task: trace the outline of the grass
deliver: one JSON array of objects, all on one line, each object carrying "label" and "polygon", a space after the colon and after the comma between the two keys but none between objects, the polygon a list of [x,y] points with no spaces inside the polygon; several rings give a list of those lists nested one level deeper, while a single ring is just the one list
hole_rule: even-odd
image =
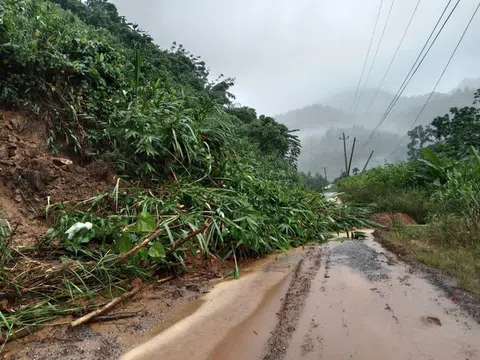
[{"label": "grass", "polygon": [[441,225],[435,222],[428,225],[407,225],[395,226],[393,230],[388,235],[390,241],[404,246],[413,258],[425,264],[433,267],[457,279],[461,288],[470,292],[480,299],[480,246],[470,243],[470,245],[459,245],[457,240],[455,246],[445,244],[445,233],[439,234],[438,230]]}]

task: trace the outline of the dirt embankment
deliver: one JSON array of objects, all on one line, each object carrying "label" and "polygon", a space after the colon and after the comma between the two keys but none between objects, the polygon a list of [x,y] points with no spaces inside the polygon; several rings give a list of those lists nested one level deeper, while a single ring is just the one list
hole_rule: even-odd
[{"label": "dirt embankment", "polygon": [[30,120],[22,114],[0,110],[0,217],[9,221],[12,227],[16,227],[14,242],[18,245],[32,246],[44,235],[48,225],[45,218],[45,211],[47,204],[84,199],[106,189],[112,185],[112,178],[113,174],[107,164],[101,161],[94,162],[87,164],[81,164],[76,160],[63,155],[56,156],[47,151],[45,131],[37,121]]},{"label": "dirt embankment", "polygon": [[416,221],[408,215],[403,213],[380,213],[373,216],[373,221],[382,227],[386,229],[391,229],[394,225],[396,221],[403,224],[416,224]]}]

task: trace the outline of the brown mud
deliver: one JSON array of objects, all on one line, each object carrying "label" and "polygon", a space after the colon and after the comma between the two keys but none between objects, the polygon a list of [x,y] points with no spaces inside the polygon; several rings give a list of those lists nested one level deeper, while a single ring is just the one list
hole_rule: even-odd
[{"label": "brown mud", "polygon": [[[281,304],[280,300],[289,284],[289,277],[296,264],[307,250],[293,249],[289,254],[281,252],[240,264],[240,280],[228,279],[222,280],[221,276],[229,272],[235,264],[228,261],[220,264],[214,269],[215,275],[198,268],[198,273],[188,273],[183,277],[160,284],[151,285],[140,292],[130,301],[115,308],[112,313],[139,312],[137,317],[106,322],[92,323],[68,331],[66,324],[58,327],[47,327],[25,338],[9,343],[0,355],[0,359],[84,359],[88,360],[101,359],[117,359],[128,351],[161,335],[174,334],[179,327],[182,332],[190,327],[200,332],[178,341],[177,349],[180,360],[182,356],[181,348],[193,350],[189,345],[193,337],[197,343],[197,353],[207,355],[213,350],[215,343],[210,341],[211,336],[199,346],[203,335],[203,319],[218,310],[218,315],[212,317],[209,326],[216,329],[216,336],[219,340],[235,325],[245,321],[245,326],[249,325],[248,314],[253,314],[257,308],[278,309]],[[271,327],[275,326],[275,319],[268,315],[268,319],[256,316],[249,319],[256,324],[260,321],[264,328],[256,327],[258,335],[257,339],[259,347],[268,339]],[[65,318],[58,321],[68,324],[71,318]],[[261,303],[266,292],[268,297]],[[157,358],[155,352],[151,358]],[[250,290],[244,294],[243,289]],[[164,349],[166,353],[172,350]]]},{"label": "brown mud", "polygon": [[112,186],[113,182],[113,174],[107,164],[101,161],[94,162],[87,164],[81,164],[74,159],[63,155],[56,156],[47,151],[45,133],[37,121],[30,120],[21,113],[4,111],[0,111],[0,217],[9,221],[12,227],[16,228],[13,245],[34,246],[45,234],[48,224],[45,210],[48,203],[52,204],[60,202],[80,200],[90,197]]},{"label": "brown mud", "polygon": [[[386,250],[370,236],[364,241],[333,242],[309,251],[297,264],[294,271],[271,286],[265,286],[277,280],[263,278],[260,286],[254,281],[256,274],[250,275],[241,282],[226,283],[221,290],[214,291],[203,298],[203,303],[196,312],[125,355],[123,359],[227,359],[231,360],[250,359],[416,359],[480,359],[480,325],[431,281],[429,274],[402,262],[396,255]],[[232,306],[217,306],[225,301]]]},{"label": "brown mud", "polygon": [[[270,332],[276,325],[277,320],[275,314],[282,304],[282,298],[288,288],[293,273],[307,250],[299,248],[285,254],[272,255],[253,264],[246,273],[244,271],[240,279],[223,282],[214,287],[211,292],[200,299],[201,305],[196,312],[185,318],[157,335],[147,342],[127,353],[122,359],[156,359],[163,358],[172,360],[189,359],[255,359],[270,336]],[[230,342],[222,343],[222,339]],[[233,352],[237,357],[231,357]]]},{"label": "brown mud", "polygon": [[91,324],[70,332],[62,328],[41,332],[28,338],[25,343],[16,342],[17,351],[5,354],[12,359],[116,359],[123,355],[123,359],[210,359],[214,360],[287,359],[480,359],[480,325],[432,279],[430,273],[404,262],[369,237],[364,241],[351,240],[331,242],[322,246],[294,250],[286,254],[275,254],[243,266],[240,280],[214,281],[179,279],[152,287],[114,312],[142,312],[138,318],[118,320],[113,322]]},{"label": "brown mud", "polygon": [[460,288],[456,279],[443,273],[439,270],[428,266],[417,261],[411,256],[408,249],[400,244],[391,241],[388,236],[388,232],[381,230],[377,230],[374,232],[375,240],[378,241],[384,247],[398,256],[410,265],[410,271],[422,274],[433,284],[439,289],[443,291],[444,295],[452,300],[474,319],[480,324],[480,300],[468,292]]}]

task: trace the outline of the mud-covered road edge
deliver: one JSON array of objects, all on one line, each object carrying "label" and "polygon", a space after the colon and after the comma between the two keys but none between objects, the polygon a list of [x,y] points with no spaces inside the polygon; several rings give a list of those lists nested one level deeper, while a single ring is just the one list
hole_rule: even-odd
[{"label": "mud-covered road edge", "polygon": [[455,303],[465,312],[478,323],[480,324],[480,300],[475,297],[470,293],[462,289],[457,286],[458,282],[454,277],[445,274],[439,270],[418,261],[414,257],[406,247],[391,240],[388,235],[388,231],[382,229],[378,229],[373,232],[374,240],[381,244],[385,248],[389,251],[397,255],[401,260],[410,265],[412,272],[416,272],[421,274],[431,283],[437,288],[441,290],[444,295]]},{"label": "mud-covered road edge", "polygon": [[277,323],[267,343],[262,360],[282,360],[285,356],[293,334],[298,324],[311,288],[314,276],[321,267],[322,259],[322,247],[313,247],[297,265],[294,271],[287,291],[282,301],[282,305],[277,315]]}]

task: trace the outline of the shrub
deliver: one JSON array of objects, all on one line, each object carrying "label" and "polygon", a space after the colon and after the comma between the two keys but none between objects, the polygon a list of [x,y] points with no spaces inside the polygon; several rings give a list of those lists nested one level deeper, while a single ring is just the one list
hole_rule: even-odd
[{"label": "shrub", "polygon": [[345,202],[366,205],[373,205],[373,209],[377,212],[398,212],[405,213],[413,217],[416,221],[421,223],[425,222],[429,212],[429,193],[425,187],[421,186],[421,182],[418,177],[418,163],[414,162],[396,164],[389,164],[382,167],[375,168],[363,174],[362,174],[341,179],[337,185],[337,190],[343,193],[342,198]]}]

